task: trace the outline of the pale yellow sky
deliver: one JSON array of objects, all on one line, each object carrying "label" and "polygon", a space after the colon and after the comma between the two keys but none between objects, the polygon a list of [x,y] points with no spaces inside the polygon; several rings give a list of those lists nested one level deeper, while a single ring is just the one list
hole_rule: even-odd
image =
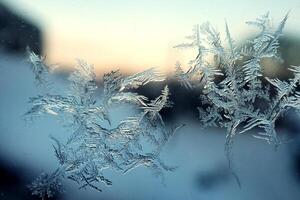
[{"label": "pale yellow sky", "polygon": [[70,1],[64,0],[2,0],[12,8],[39,24],[45,34],[45,53],[47,57],[47,62],[70,66],[76,64],[76,58],[83,59],[90,63],[94,64],[96,70],[100,73],[114,69],[118,69],[129,72],[138,71],[155,66],[168,73],[174,69],[174,64],[178,61],[185,63],[193,56],[191,51],[187,52],[173,48],[173,46],[184,41],[184,37],[190,34],[193,25],[209,21],[223,34],[225,17],[229,25],[233,36],[238,42],[250,34],[248,26],[243,23],[269,11],[274,19],[275,25],[285,15],[288,10],[293,9],[287,24],[286,31],[300,33],[300,28],[298,20],[300,16],[300,0],[259,0],[233,1],[211,0],[207,1],[195,0],[166,0],[162,1],[134,0],[74,0]]}]

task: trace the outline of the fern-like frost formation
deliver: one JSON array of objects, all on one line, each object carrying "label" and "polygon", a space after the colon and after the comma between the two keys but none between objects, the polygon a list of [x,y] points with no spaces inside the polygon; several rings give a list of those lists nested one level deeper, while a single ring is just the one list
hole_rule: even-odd
[{"label": "fern-like frost formation", "polygon": [[[279,46],[279,39],[282,35],[288,17],[287,13],[277,27],[273,27],[268,13],[252,21],[246,22],[246,24],[257,27],[260,33],[255,37],[242,46],[237,46],[230,33],[227,23],[225,23],[226,45],[222,44],[220,34],[208,23],[195,27],[193,31],[193,35],[188,37],[189,42],[178,45],[175,48],[195,48],[198,53],[195,59],[190,62],[189,70],[185,72],[182,68],[180,64],[176,64],[176,75],[183,86],[190,88],[202,87],[201,103],[204,107],[198,108],[201,124],[205,127],[224,127],[226,130],[226,139],[225,150],[230,166],[232,159],[232,150],[233,140],[236,135],[257,128],[263,131],[252,131],[254,137],[265,140],[276,147],[285,140],[279,137],[275,129],[275,123],[278,118],[291,109],[300,110],[300,93],[295,89],[299,85],[300,77],[300,66],[292,66],[288,69],[293,72],[294,77],[287,81],[283,81],[276,78],[272,79],[263,75],[263,71],[262,60],[269,58],[281,61],[278,50]],[[270,95],[273,88],[276,90],[277,96]]]},{"label": "fern-like frost formation", "polygon": [[[167,166],[160,158],[162,148],[168,140],[181,126],[168,130],[160,114],[163,108],[173,106],[169,99],[170,92],[167,85],[156,99],[150,100],[146,97],[137,93],[132,90],[152,82],[162,81],[166,78],[153,68],[130,76],[124,76],[117,70],[103,75],[103,93],[102,98],[96,97],[95,92],[98,88],[96,82],[96,76],[91,65],[79,60],[77,68],[69,77],[69,88],[64,94],[46,93],[30,99],[32,106],[25,116],[32,117],[47,114],[61,116],[72,123],[73,131],[66,143],[52,137],[54,143],[53,147],[60,166],[51,175],[43,174],[34,181],[30,187],[33,193],[42,197],[51,196],[56,192],[61,191],[61,178],[67,178],[80,184],[80,188],[91,187],[97,190],[102,191],[97,183],[101,182],[109,186],[113,182],[104,176],[105,169],[111,169],[125,173],[141,165],[151,169],[156,176],[163,177],[163,171],[172,171],[176,168]],[[223,44],[219,32],[209,23],[195,26],[192,35],[187,37],[188,42],[177,45],[176,48],[194,48],[198,52],[194,60],[190,61],[188,70],[184,71],[180,63],[176,63],[176,76],[181,84],[188,89],[201,88],[202,95],[200,99],[203,106],[198,108],[200,120],[203,127],[222,127],[226,129],[226,136],[225,151],[230,167],[232,163],[232,148],[235,136],[251,130],[254,137],[265,140],[276,147],[285,141],[277,134],[275,123],[283,114],[290,110],[300,111],[300,92],[296,90],[300,82],[300,66],[290,66],[289,70],[295,75],[287,81],[265,76],[262,61],[268,59],[282,60],[279,54],[279,39],[282,35],[289,14],[284,17],[277,27],[273,27],[268,13],[246,24],[259,28],[259,33],[245,44],[238,47],[231,36],[227,23],[225,23],[226,45]],[[43,59],[30,51],[29,58],[36,81],[40,85],[50,85],[51,68],[43,63]],[[110,109],[112,105],[130,104],[136,106],[138,113],[122,121],[115,127],[111,126]],[[144,145],[152,144],[150,152],[144,150]],[[276,96],[270,94],[272,90],[276,90]],[[238,182],[237,174],[233,173]]]},{"label": "fern-like frost formation", "polygon": [[[79,60],[76,69],[69,77],[69,86],[66,92],[62,94],[45,93],[30,99],[31,108],[25,115],[30,118],[45,114],[58,116],[71,123],[73,132],[67,141],[63,142],[53,137],[55,154],[58,160],[60,165],[56,171],[49,175],[44,173],[39,177],[29,186],[33,194],[43,197],[50,197],[57,192],[61,192],[61,179],[66,178],[72,180],[79,184],[81,188],[90,187],[102,192],[97,183],[101,182],[106,185],[111,185],[112,181],[105,177],[104,172],[107,169],[118,171],[125,173],[139,166],[144,166],[152,170],[155,176],[163,177],[163,171],[172,171],[176,168],[167,166],[159,157],[162,147],[174,133],[178,127],[170,130],[166,127],[159,112],[164,108],[172,106],[169,100],[169,91],[168,86],[165,86],[160,96],[153,100],[150,100],[146,97],[133,92],[129,89],[135,89],[151,82],[163,81],[166,78],[154,68],[129,76],[124,76],[118,71],[113,71],[104,75],[103,80],[103,93],[101,98],[96,96],[95,93],[98,88],[96,82],[96,76],[93,71],[93,67],[84,61]],[[29,52],[29,59],[32,65],[32,70],[38,83],[48,85],[51,78],[51,72],[50,67],[44,64],[43,59],[32,52]],[[136,115],[129,117],[121,122],[115,127],[109,126],[112,120],[109,114],[111,106],[117,106],[124,104],[130,104],[135,106],[138,111]],[[151,146],[150,151],[143,149],[144,145]]]}]

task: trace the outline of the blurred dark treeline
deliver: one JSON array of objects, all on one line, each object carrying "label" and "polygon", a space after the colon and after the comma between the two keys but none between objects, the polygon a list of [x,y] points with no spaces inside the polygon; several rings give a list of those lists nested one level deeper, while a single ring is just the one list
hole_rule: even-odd
[{"label": "blurred dark treeline", "polygon": [[24,53],[28,45],[31,49],[38,54],[42,53],[43,43],[42,35],[42,31],[39,27],[23,17],[15,13],[10,9],[6,6],[0,2],[0,50],[9,53]]}]

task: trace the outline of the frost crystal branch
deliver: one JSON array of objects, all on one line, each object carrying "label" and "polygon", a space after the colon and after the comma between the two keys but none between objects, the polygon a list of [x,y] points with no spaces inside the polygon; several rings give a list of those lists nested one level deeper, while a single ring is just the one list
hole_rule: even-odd
[{"label": "frost crystal branch", "polygon": [[[254,20],[246,23],[255,26],[259,29],[258,35],[243,46],[238,47],[231,36],[227,23],[225,25],[226,40],[227,46],[221,43],[220,35],[210,24],[206,23],[195,29],[193,36],[188,38],[193,41],[184,45],[180,45],[175,47],[188,47],[195,48],[198,52],[196,58],[190,62],[189,70],[185,73],[180,67],[178,63],[176,67],[176,74],[182,84],[188,88],[195,88],[200,85],[203,89],[201,98],[203,107],[198,109],[201,122],[203,126],[213,126],[226,128],[226,141],[225,150],[230,166],[232,158],[231,150],[234,136],[256,128],[262,129],[262,132],[252,131],[254,136],[258,138],[263,139],[276,146],[283,142],[283,138],[280,139],[275,129],[275,122],[281,115],[290,109],[300,110],[300,94],[296,89],[299,84],[300,78],[300,66],[292,66],[288,69],[294,73],[294,77],[286,81],[275,79],[271,79],[263,75],[263,68],[261,62],[265,58],[280,59],[278,52],[279,44],[279,40],[288,17],[288,14],[284,17],[277,27],[273,27],[268,13]],[[278,93],[274,98],[270,95],[270,88],[275,88]],[[197,84],[190,77],[195,74],[199,74]],[[265,105],[259,108],[259,104]]]},{"label": "frost crystal branch", "polygon": [[[165,125],[159,113],[164,107],[170,107],[169,94],[169,90],[167,86],[162,90],[162,94],[154,100],[149,101],[147,97],[138,94],[128,90],[142,86],[151,82],[163,81],[164,77],[153,68],[147,70],[127,77],[123,76],[117,71],[113,71],[103,76],[104,86],[102,98],[97,97],[95,93],[97,89],[96,78],[92,66],[83,61],[79,60],[77,68],[69,77],[69,89],[63,94],[44,94],[30,99],[32,107],[25,115],[29,117],[47,114],[63,117],[72,123],[73,132],[67,141],[63,142],[57,139],[52,137],[55,143],[54,148],[55,154],[61,166],[51,175],[43,174],[34,181],[30,187],[33,193],[42,197],[48,196],[52,196],[56,191],[60,191],[60,179],[65,178],[78,182],[80,188],[91,187],[99,191],[102,191],[96,184],[101,182],[107,185],[112,185],[111,181],[104,176],[105,169],[110,169],[126,173],[135,168],[142,165],[152,170],[154,174],[163,177],[163,171],[173,171],[174,167],[168,167],[159,157],[160,151],[163,146],[177,129],[168,130]],[[135,105],[139,112],[134,116],[129,117],[121,122],[115,127],[105,128],[112,120],[109,115],[109,111],[112,105],[124,104],[125,103]],[[30,52],[29,57],[35,77],[39,82],[50,75],[49,70],[43,62],[42,58]],[[150,151],[143,150],[145,145],[152,147]]]}]

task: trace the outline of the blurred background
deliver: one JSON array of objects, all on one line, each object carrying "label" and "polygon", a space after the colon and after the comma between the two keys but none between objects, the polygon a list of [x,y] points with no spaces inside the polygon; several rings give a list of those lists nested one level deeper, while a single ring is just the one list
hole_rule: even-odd
[{"label": "blurred background", "polygon": [[[242,43],[254,34],[255,30],[244,23],[270,11],[274,25],[278,24],[287,12],[291,10],[281,43],[280,51],[285,62],[280,64],[284,70],[290,65],[300,65],[300,0],[278,0],[226,1],[216,0],[204,1],[188,0],[184,1],[174,0],[157,1],[133,0],[113,0],[109,1],[83,0],[68,1],[64,0],[0,0],[0,200],[21,199],[35,199],[26,187],[40,172],[52,172],[58,164],[53,152],[52,142],[49,138],[49,134],[63,138],[67,130],[58,122],[53,119],[40,119],[33,123],[25,122],[22,117],[27,110],[29,97],[36,96],[39,92],[35,87],[33,74],[29,70],[25,50],[27,46],[37,53],[46,56],[47,64],[59,64],[60,68],[56,73],[57,84],[64,85],[68,74],[76,63],[77,58],[83,59],[94,65],[97,74],[100,78],[106,72],[118,69],[128,74],[144,70],[154,66],[170,76],[168,82],[175,107],[164,111],[164,119],[171,124],[181,122],[187,124],[169,143],[162,154],[167,163],[179,166],[177,171],[166,175],[165,186],[146,169],[141,167],[125,175],[108,172],[113,182],[113,186],[108,188],[104,187],[102,194],[92,190],[78,190],[75,184],[66,182],[66,193],[53,198],[70,200],[81,199],[129,200],[152,199],[231,199],[273,199],[300,199],[300,155],[299,120],[292,116],[279,124],[282,131],[292,135],[293,141],[280,147],[276,152],[272,146],[247,135],[243,135],[237,138],[233,151],[236,170],[242,182],[242,188],[239,188],[229,172],[224,154],[225,130],[203,130],[197,122],[197,106],[199,106],[199,93],[195,91],[187,91],[171,79],[176,60],[185,64],[195,56],[195,52],[178,50],[173,48],[176,44],[183,42],[185,36],[190,34],[193,25],[209,21],[224,35],[224,20],[228,22],[232,35],[237,43]],[[151,98],[159,95],[162,85],[151,85],[140,91]],[[275,63],[266,63],[266,73],[286,77],[282,70],[274,71],[271,65]]]},{"label": "blurred background", "polygon": [[30,24],[39,30],[40,40],[35,33],[32,37],[39,41],[41,51],[46,55],[48,63],[58,63],[66,67],[74,66],[75,58],[84,59],[95,65],[97,71],[102,72],[114,69],[131,72],[144,69],[153,66],[159,67],[163,71],[173,71],[173,67],[176,60],[187,61],[191,58],[172,47],[183,41],[185,35],[189,35],[194,25],[209,21],[224,35],[224,23],[227,19],[233,36],[239,43],[250,35],[251,28],[244,23],[270,11],[275,26],[290,9],[291,14],[285,29],[286,33],[297,36],[300,31],[298,20],[300,16],[300,2],[296,0],[279,1],[281,0],[225,1],[220,0],[202,1],[188,0],[184,1],[180,0],[151,1],[147,0],[114,0],[110,1],[94,0],[74,0],[70,1],[62,0],[43,1],[37,0],[1,0],[3,5],[16,15],[25,20],[23,26],[14,23],[19,33],[26,31],[30,35],[24,24]]}]

